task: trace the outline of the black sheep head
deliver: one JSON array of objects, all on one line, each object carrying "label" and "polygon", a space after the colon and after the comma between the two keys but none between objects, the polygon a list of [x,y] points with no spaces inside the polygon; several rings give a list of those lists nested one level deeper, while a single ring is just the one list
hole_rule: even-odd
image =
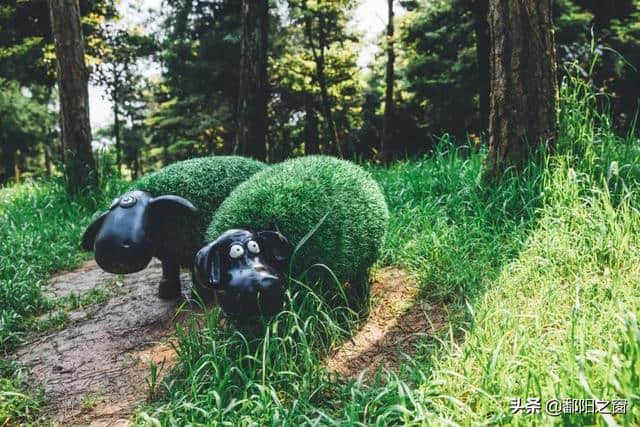
[{"label": "black sheep head", "polygon": [[215,241],[200,249],[196,256],[194,264],[194,278],[202,288],[208,288],[219,292],[221,308],[228,314],[235,317],[249,317],[256,314],[271,315],[277,312],[282,307],[284,292],[284,278],[288,269],[288,264],[292,251],[292,246],[280,232],[270,231],[255,232],[242,229],[231,229],[219,236]]},{"label": "black sheep head", "polygon": [[102,269],[110,273],[127,274],[139,271],[145,268],[155,254],[160,236],[156,236],[155,230],[158,219],[179,212],[185,214],[191,214],[197,212],[193,204],[184,198],[172,195],[165,195],[153,198],[150,194],[142,191],[131,191],[114,200],[109,209],[88,226],[82,238],[82,248],[87,251],[93,250],[96,262]]}]

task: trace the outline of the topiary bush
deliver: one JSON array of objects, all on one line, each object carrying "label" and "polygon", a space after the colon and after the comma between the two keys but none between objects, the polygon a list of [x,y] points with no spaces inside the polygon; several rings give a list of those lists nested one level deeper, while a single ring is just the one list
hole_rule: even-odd
[{"label": "topiary bush", "polygon": [[172,224],[162,224],[159,228],[165,234],[164,238],[159,238],[160,242],[172,242],[159,250],[163,253],[167,253],[178,257],[182,265],[188,266],[192,264],[195,253],[202,246],[206,228],[210,221],[212,216],[215,211],[236,186],[267,166],[263,163],[249,158],[237,156],[213,156],[187,160],[174,163],[159,170],[143,177],[132,184],[128,191],[137,190],[146,191],[155,197],[168,194],[180,196],[188,200],[196,206],[199,211],[195,223],[190,218],[183,218],[176,222],[174,218],[165,219]]},{"label": "topiary bush", "polygon": [[298,245],[309,232],[318,227],[308,240],[297,250],[292,263],[292,274],[300,274],[315,264],[324,264],[332,271],[340,282],[358,282],[376,260],[386,232],[389,214],[383,195],[378,185],[364,169],[350,162],[326,156],[308,156],[291,160],[275,165],[256,174],[235,189],[216,211],[206,233],[206,240],[211,241],[229,228],[244,228],[256,230],[277,230],[286,236],[294,246]]}]

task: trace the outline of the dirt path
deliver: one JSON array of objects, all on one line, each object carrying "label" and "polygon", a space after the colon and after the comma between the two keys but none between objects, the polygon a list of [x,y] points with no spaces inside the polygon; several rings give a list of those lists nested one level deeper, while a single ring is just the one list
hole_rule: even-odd
[{"label": "dirt path", "polygon": [[[45,413],[53,422],[65,425],[123,425],[135,407],[146,399],[148,391],[147,380],[150,375],[150,361],[162,366],[162,374],[166,373],[173,364],[175,354],[167,340],[175,331],[175,324],[185,316],[185,310],[180,310],[180,303],[162,301],[157,296],[157,284],[161,277],[161,266],[157,261],[141,272],[124,276],[116,276],[103,272],[92,262],[88,262],[78,270],[54,276],[45,291],[52,298],[62,298],[73,293],[82,294],[94,289],[100,289],[110,294],[107,301],[68,313],[71,323],[63,330],[39,336],[16,351],[11,357],[30,367],[33,384],[44,388],[46,403]],[[182,274],[183,284],[190,286],[189,274]]]},{"label": "dirt path", "polygon": [[[52,422],[65,425],[124,426],[135,408],[148,398],[151,361],[161,368],[160,377],[169,372],[175,361],[175,354],[171,342],[176,323],[187,317],[189,305],[182,302],[166,302],[157,298],[157,284],[161,277],[161,266],[157,261],[141,272],[124,276],[116,276],[103,272],[91,261],[76,270],[58,274],[51,279],[44,291],[52,299],[68,298],[71,294],[87,296],[99,289],[102,294],[100,302],[68,312],[70,323],[62,330],[37,336],[17,350],[10,358],[30,367],[31,384],[44,390],[46,406],[43,411]],[[381,364],[392,369],[402,362],[404,354],[412,354],[419,336],[439,331],[446,323],[445,307],[427,305],[416,301],[417,289],[414,279],[402,270],[390,267],[377,271],[371,287],[371,313],[358,333],[325,361],[327,367],[341,375],[351,377],[366,371],[370,378]],[[191,285],[189,274],[183,273],[181,279],[187,293]]]},{"label": "dirt path", "polygon": [[403,270],[393,267],[388,267],[378,271],[371,284],[371,312],[356,335],[346,342],[325,361],[326,367],[344,377],[355,377],[365,370],[367,377],[372,378],[381,364],[388,369],[396,369],[406,356],[415,353],[415,344],[421,336],[432,335],[445,327],[447,319],[446,307],[426,304],[426,302],[417,300],[418,289],[413,277]]}]

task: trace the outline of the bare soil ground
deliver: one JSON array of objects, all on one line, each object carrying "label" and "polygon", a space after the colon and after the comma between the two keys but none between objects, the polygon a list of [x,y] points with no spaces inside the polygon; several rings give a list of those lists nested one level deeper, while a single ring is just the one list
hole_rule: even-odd
[{"label": "bare soil ground", "polygon": [[356,335],[346,342],[325,360],[326,367],[344,377],[355,377],[364,372],[367,378],[371,379],[381,365],[388,369],[396,369],[406,356],[415,353],[415,344],[421,336],[432,335],[445,327],[447,319],[446,307],[433,305],[417,300],[418,290],[414,278],[404,271],[395,267],[388,267],[378,271],[371,284],[371,307],[369,315]]},{"label": "bare soil ground", "polygon": [[[175,361],[172,339],[176,324],[186,318],[191,307],[183,301],[168,302],[157,298],[158,283],[161,277],[160,262],[154,262],[144,271],[119,277],[104,272],[91,260],[76,270],[57,274],[50,281],[44,291],[51,299],[65,298],[72,294],[81,295],[96,289],[102,290],[107,295],[103,302],[68,312],[70,321],[62,330],[38,335],[17,350],[10,358],[30,367],[30,378],[34,387],[44,390],[46,403],[45,414],[56,425],[124,426],[137,406],[146,400],[149,393],[150,363],[158,365],[161,378],[172,369]],[[418,291],[414,279],[402,270],[388,266],[375,274],[371,290],[371,312],[358,333],[340,347],[325,362],[329,369],[343,376],[354,377],[365,371],[370,378],[381,364],[391,370],[402,362],[404,355],[414,352],[416,342],[421,335],[437,332],[446,324],[446,307],[428,305],[416,299]],[[181,278],[185,294],[190,290],[191,280],[188,273],[183,273]]]},{"label": "bare soil ground", "polygon": [[[72,293],[81,294],[95,288],[108,290],[110,298],[105,303],[92,305],[69,313],[71,323],[62,330],[38,336],[14,352],[12,358],[30,367],[33,384],[44,389],[46,401],[45,413],[55,423],[66,425],[124,425],[132,410],[146,399],[148,392],[147,380],[150,376],[150,361],[162,367],[161,375],[168,372],[173,364],[175,355],[169,341],[175,329],[175,324],[185,317],[186,310],[181,310],[182,302],[166,302],[157,297],[158,283],[161,277],[160,263],[155,262],[141,272],[124,276],[116,276],[103,272],[94,262],[88,262],[76,271],[58,274],[52,278],[45,292],[51,298],[62,298]],[[190,287],[190,274],[182,274],[183,287]]]}]

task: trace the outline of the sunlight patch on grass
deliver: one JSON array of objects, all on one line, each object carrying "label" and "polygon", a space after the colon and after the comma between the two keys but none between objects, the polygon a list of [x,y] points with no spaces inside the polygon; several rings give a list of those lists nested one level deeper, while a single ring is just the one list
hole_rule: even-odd
[{"label": "sunlight patch on grass", "polygon": [[[448,355],[435,362],[433,382],[440,398],[434,400],[435,413],[455,415],[455,419],[477,422],[485,421],[521,424],[552,422],[554,417],[512,415],[508,405],[511,398],[542,398],[543,403],[550,399],[626,399],[628,403],[627,415],[618,419],[631,423],[640,419],[640,398],[637,393],[640,388],[640,361],[638,354],[640,336],[637,332],[637,311],[640,306],[640,217],[633,194],[629,194],[614,208],[607,190],[600,191],[588,177],[576,178],[566,160],[559,158],[547,186],[552,192],[536,228],[518,258],[504,267],[494,286],[474,309],[474,315],[463,344],[451,347]],[[578,424],[602,422],[603,418],[593,415],[566,415],[565,421]],[[465,404],[455,404],[452,397],[462,400]],[[580,197],[585,191],[592,194],[589,198]]]}]

